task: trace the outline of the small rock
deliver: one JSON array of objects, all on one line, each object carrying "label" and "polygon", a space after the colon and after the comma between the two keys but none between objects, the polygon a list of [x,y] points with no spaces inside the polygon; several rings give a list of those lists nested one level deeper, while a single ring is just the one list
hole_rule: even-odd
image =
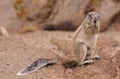
[{"label": "small rock", "polygon": [[66,75],[67,77],[71,77],[72,75],[72,70],[70,69],[66,69]]},{"label": "small rock", "polygon": [[7,64],[8,67],[10,64]]},{"label": "small rock", "polygon": [[2,26],[0,26],[0,35],[3,36],[8,37],[9,35],[9,34],[6,29]]}]

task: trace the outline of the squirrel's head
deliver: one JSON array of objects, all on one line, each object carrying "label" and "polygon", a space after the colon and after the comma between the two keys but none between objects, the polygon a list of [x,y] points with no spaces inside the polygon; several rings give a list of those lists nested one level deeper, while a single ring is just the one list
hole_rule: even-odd
[{"label": "squirrel's head", "polygon": [[99,14],[96,12],[89,12],[86,17],[85,20],[85,26],[84,26],[86,31],[89,32],[94,33],[98,33],[100,30],[99,18]]}]

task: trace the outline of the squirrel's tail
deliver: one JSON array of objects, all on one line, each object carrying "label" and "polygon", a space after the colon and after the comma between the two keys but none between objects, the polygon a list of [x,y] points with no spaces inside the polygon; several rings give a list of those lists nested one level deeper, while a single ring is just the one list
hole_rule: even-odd
[{"label": "squirrel's tail", "polygon": [[50,64],[54,64],[57,63],[58,59],[54,58],[56,59],[46,59],[40,58],[42,59],[39,59],[35,61],[31,64],[25,68],[19,71],[16,75],[26,75],[35,71],[45,66]]}]

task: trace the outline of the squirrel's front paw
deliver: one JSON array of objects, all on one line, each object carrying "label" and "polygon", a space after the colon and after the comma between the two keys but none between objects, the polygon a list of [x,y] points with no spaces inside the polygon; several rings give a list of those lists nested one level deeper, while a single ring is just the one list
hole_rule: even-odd
[{"label": "squirrel's front paw", "polygon": [[92,60],[85,60],[83,63],[83,65],[92,64],[95,62]]}]

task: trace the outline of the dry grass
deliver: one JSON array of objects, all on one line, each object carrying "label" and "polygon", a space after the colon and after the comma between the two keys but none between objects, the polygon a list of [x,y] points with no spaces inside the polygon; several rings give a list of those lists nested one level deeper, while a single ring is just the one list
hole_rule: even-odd
[{"label": "dry grass", "polygon": [[28,25],[30,26],[24,26],[24,27],[20,29],[20,32],[21,34],[31,32],[35,32],[37,30],[36,26],[32,25]]}]

